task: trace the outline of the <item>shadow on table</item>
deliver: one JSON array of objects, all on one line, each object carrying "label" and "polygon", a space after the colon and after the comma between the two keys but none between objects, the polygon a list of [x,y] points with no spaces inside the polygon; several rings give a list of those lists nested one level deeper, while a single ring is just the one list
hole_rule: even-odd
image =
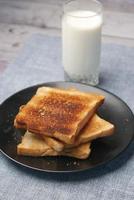
[{"label": "shadow on table", "polygon": [[[89,179],[94,179],[100,177],[117,170],[122,170],[122,168],[126,165],[124,164],[128,164],[129,160],[132,158],[134,150],[134,143],[130,143],[132,144],[125,150],[125,152],[118,156],[119,157],[111,161],[107,164],[101,166],[94,169],[81,172],[71,173],[50,173],[43,172],[37,171],[21,166],[17,164],[14,164],[14,167],[18,169],[17,170],[21,171],[21,173],[25,173],[29,176],[35,177],[39,179],[50,180],[62,182],[77,181],[83,181]],[[13,161],[9,161],[7,162],[11,162]]]},{"label": "shadow on table", "polygon": [[109,79],[109,78],[111,74],[109,72],[105,71],[105,73],[103,72],[104,73],[100,73],[99,78],[99,85],[97,85],[101,88],[102,88],[107,85],[109,85],[107,86],[111,85],[111,81],[113,80]]}]

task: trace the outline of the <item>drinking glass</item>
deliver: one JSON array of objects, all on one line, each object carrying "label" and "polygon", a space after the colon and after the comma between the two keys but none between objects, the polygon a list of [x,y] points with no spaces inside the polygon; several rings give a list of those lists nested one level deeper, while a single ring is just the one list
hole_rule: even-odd
[{"label": "drinking glass", "polygon": [[102,4],[95,0],[74,0],[67,2],[64,6],[64,13],[62,19],[62,58],[64,70],[65,78],[66,80],[85,83],[93,85],[97,85],[99,82],[99,66],[100,62],[101,42],[101,32],[103,19],[102,18]]}]

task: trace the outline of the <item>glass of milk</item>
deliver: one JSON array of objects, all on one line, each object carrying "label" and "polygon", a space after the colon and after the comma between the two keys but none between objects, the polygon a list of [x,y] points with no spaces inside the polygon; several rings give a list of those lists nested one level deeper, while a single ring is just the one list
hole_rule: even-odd
[{"label": "glass of milk", "polygon": [[62,20],[62,53],[65,78],[67,80],[85,83],[93,85],[97,85],[99,81],[99,67],[100,59],[101,39],[102,15],[102,7],[101,3],[95,0],[72,0],[64,5],[64,14]]}]

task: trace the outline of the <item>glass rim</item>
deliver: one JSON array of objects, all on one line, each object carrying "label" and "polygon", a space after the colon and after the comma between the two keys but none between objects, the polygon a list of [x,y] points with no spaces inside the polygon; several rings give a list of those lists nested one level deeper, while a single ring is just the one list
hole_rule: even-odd
[{"label": "glass rim", "polygon": [[[87,16],[75,16],[71,14],[73,12],[65,12],[65,7],[71,3],[71,2],[75,2],[76,1],[77,3],[77,0],[70,0],[66,1],[63,5],[63,13],[69,16],[76,18],[89,18],[97,16],[103,12],[103,6],[101,2],[97,0],[92,0],[90,1],[96,3],[96,6],[97,4],[100,8],[99,7],[98,11],[95,12],[95,14]],[[85,11],[90,11],[87,9],[85,9]]]}]

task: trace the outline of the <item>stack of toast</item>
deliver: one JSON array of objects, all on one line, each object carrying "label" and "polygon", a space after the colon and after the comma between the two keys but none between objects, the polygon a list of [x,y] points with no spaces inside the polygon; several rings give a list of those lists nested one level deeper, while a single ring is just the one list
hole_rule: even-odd
[{"label": "stack of toast", "polygon": [[20,107],[19,111],[14,120],[14,126],[17,128],[26,130],[21,142],[17,147],[17,155],[34,156],[68,156],[77,158],[82,159],[86,159],[90,155],[91,151],[90,145],[93,140],[97,138],[111,135],[114,131],[114,125],[99,117],[96,113],[97,109],[101,106],[104,101],[105,97],[99,94],[89,93],[82,92],[74,89],[70,89],[66,90],[62,89],[47,87],[40,87],[35,94],[27,104]]}]

